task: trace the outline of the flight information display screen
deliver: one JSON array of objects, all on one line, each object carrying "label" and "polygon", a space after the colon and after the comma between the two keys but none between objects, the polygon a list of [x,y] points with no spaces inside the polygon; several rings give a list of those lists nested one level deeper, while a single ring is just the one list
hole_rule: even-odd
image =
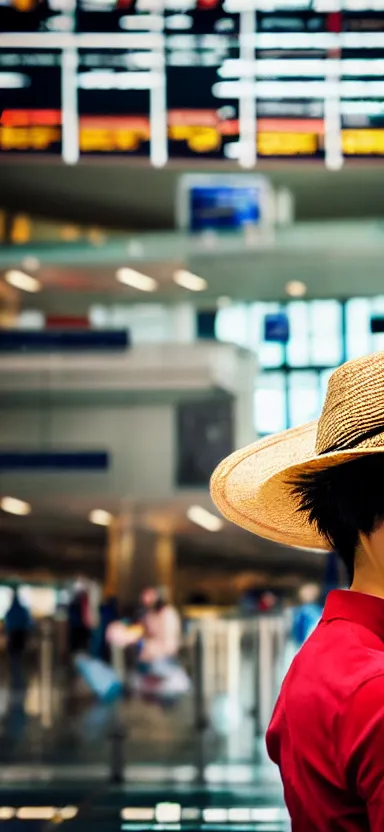
[{"label": "flight information display screen", "polygon": [[170,11],[165,14],[166,57],[169,153],[171,157],[191,158],[201,155],[216,159],[226,157],[232,142],[239,143],[239,102],[236,96],[220,101],[215,94],[215,84],[221,79],[219,74],[224,62],[238,61],[240,57],[239,38],[240,14],[226,12],[221,4],[206,2],[194,6],[188,14],[175,14]]},{"label": "flight information display screen", "polygon": [[0,0],[0,33],[22,33],[66,32],[74,30],[75,22],[75,0]]},{"label": "flight information display screen", "polygon": [[329,169],[339,169],[348,159],[384,157],[384,0],[293,0],[0,0],[0,153],[60,154],[68,164],[90,155],[112,155],[127,159],[140,157],[159,167],[173,159],[237,161],[242,168],[252,168],[259,159],[316,159],[326,164]]},{"label": "flight information display screen", "polygon": [[37,50],[32,52],[25,49],[14,50],[0,49],[0,80],[1,88],[0,153],[34,153],[41,154],[52,153],[61,154],[62,147],[61,114],[61,52],[57,50]]},{"label": "flight information display screen", "polygon": [[83,49],[79,51],[77,80],[79,117],[79,141],[80,155],[98,154],[102,153],[149,157],[150,131],[150,82],[147,76],[151,74],[136,64],[150,63],[151,57],[149,52],[136,52],[132,50],[103,50]]}]

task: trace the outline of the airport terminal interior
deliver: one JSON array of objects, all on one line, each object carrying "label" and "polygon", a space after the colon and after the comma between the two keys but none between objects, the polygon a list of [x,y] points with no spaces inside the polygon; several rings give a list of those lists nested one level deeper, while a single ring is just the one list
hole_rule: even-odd
[{"label": "airport terminal interior", "polygon": [[62,823],[69,832],[173,832],[287,832],[291,829],[279,773],[266,754],[265,734],[285,672],[321,616],[327,591],[347,585],[336,554],[291,547],[263,539],[223,518],[210,497],[209,480],[218,463],[237,448],[319,418],[330,375],[343,362],[384,348],[384,0],[0,0],[0,831],[42,832]]}]

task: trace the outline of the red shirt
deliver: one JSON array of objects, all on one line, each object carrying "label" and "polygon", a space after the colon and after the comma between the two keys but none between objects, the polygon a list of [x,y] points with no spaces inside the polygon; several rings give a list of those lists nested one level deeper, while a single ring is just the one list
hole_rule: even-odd
[{"label": "red shirt", "polygon": [[384,600],[351,591],[332,591],[328,597],[321,622],[295,658],[283,684],[267,735],[267,746],[270,757],[279,766],[284,786],[285,798],[292,821],[292,832],[384,832]]}]

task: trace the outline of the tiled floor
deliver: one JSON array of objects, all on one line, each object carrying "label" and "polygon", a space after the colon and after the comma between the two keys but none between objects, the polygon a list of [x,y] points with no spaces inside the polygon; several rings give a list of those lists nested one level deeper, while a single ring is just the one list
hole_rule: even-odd
[{"label": "tiled floor", "polygon": [[186,830],[205,832],[279,832],[288,832],[289,824],[286,812],[278,795],[265,794],[251,786],[231,788],[199,786],[151,787],[141,785],[117,787],[105,785],[96,789],[86,784],[38,787],[22,788],[0,787],[0,820],[3,814],[2,828],[8,832],[18,831],[33,832],[46,832],[54,828],[60,820],[64,820],[69,832],[84,832],[90,829],[100,832],[113,832],[118,829],[124,832],[140,832]]},{"label": "tiled floor", "polygon": [[[21,832],[33,823],[16,817],[21,806],[77,806],[80,811],[76,818],[65,822],[72,832],[83,832],[91,828],[97,832],[145,832],[151,830],[202,830],[209,832],[223,830],[279,832],[288,828],[278,773],[267,760],[263,741],[256,737],[253,718],[245,712],[235,726],[220,724],[220,731],[211,728],[197,732],[194,698],[189,696],[167,705],[135,698],[110,706],[97,703],[75,682],[57,678],[54,690],[42,692],[34,669],[25,676],[26,686],[10,690],[6,673],[1,674],[0,697],[0,820],[2,807],[14,808],[13,816],[0,822],[4,832]],[[179,820],[164,825],[156,807],[170,802]],[[35,819],[30,832],[47,829],[47,822]],[[113,778],[121,778],[123,785],[110,785]],[[147,811],[146,820],[141,823],[142,809]]]},{"label": "tiled floor", "polygon": [[24,686],[10,687],[6,668],[0,668],[0,765],[31,763],[45,765],[108,765],[111,758],[111,738],[115,737],[115,747],[120,744],[126,765],[148,764],[185,766],[227,762],[258,764],[266,762],[263,744],[255,738],[255,725],[249,709],[244,707],[234,722],[226,709],[221,709],[211,721],[212,727],[203,733],[196,731],[196,704],[192,693],[174,702],[145,701],[137,696],[111,705],[103,704],[95,700],[76,678],[55,676],[53,689],[42,689],[38,674],[32,667],[24,676]]}]

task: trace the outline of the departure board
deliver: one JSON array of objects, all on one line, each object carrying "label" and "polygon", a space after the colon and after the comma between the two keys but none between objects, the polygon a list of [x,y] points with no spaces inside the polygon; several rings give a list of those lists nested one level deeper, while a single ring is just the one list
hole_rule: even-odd
[{"label": "departure board", "polygon": [[57,154],[71,165],[88,156],[114,155],[123,159],[141,158],[160,168],[171,159],[236,161],[242,168],[253,168],[259,160],[317,160],[336,170],[351,158],[384,158],[384,0],[0,0],[0,153]]},{"label": "departure board", "polygon": [[76,13],[75,0],[0,0],[0,33],[24,33],[69,32],[74,30]]},{"label": "departure board", "polygon": [[131,50],[88,50],[79,50],[77,83],[78,87],[79,125],[79,139],[80,155],[107,153],[112,154],[127,154],[131,156],[149,156],[150,133],[150,82],[147,76],[151,74],[137,66],[137,57],[141,63],[150,64],[151,56],[150,51],[142,52]]},{"label": "departure board", "polygon": [[60,154],[62,149],[61,136],[61,98],[62,58],[60,50],[32,50],[22,49],[16,50],[0,49],[0,91],[1,99],[0,152],[47,154],[52,153]]},{"label": "departure board", "polygon": [[188,13],[180,14],[169,11],[165,13],[168,121],[169,153],[171,157],[191,158],[202,155],[212,158],[224,158],[231,144],[239,141],[239,102],[235,96],[222,101],[218,100],[214,92],[214,86],[220,80],[219,71],[225,61],[238,61],[240,57],[239,38],[241,14],[226,11],[225,5],[208,1],[194,4]]}]

